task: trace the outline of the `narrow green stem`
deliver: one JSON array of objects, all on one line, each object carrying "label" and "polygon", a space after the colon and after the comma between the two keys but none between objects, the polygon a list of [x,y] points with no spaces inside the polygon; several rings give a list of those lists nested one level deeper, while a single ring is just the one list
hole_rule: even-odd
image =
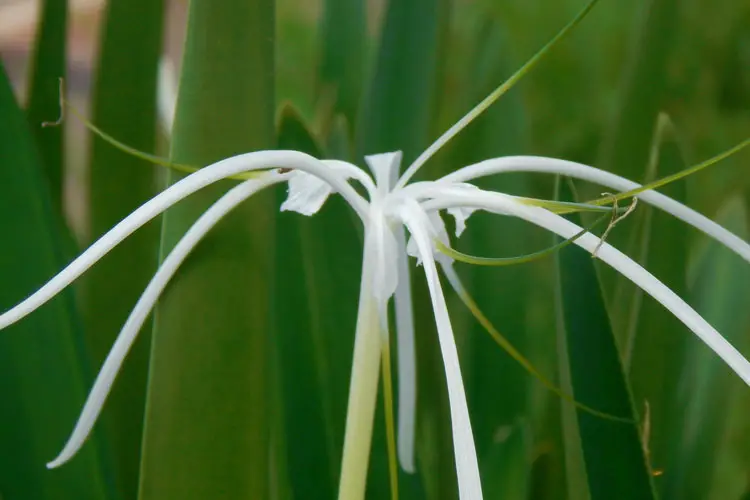
[{"label": "narrow green stem", "polygon": [[391,360],[389,340],[387,333],[382,343],[382,359],[383,393],[384,407],[387,441],[389,471],[391,490],[391,500],[399,500],[398,485],[398,463],[396,447],[396,441],[393,404],[393,390]]},{"label": "narrow green stem", "polygon": [[361,294],[354,349],[354,355],[350,387],[339,490],[339,500],[360,500],[364,499],[372,436],[381,358],[381,339],[379,334],[375,302],[365,289],[366,284],[363,279],[363,289]]}]

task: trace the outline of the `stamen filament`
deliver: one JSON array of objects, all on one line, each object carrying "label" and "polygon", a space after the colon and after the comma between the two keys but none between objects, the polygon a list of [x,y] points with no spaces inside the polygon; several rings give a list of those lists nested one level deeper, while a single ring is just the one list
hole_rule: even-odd
[{"label": "stamen filament", "polygon": [[[476,302],[463,285],[458,275],[451,266],[443,264],[441,267],[446,277],[456,293],[478,322],[498,345],[530,374],[549,390],[562,399],[572,404],[582,411],[603,419],[623,423],[632,424],[636,423],[631,419],[616,416],[595,409],[580,402],[557,386],[545,376],[503,336],[481,310]],[[588,231],[582,230],[582,234]]]},{"label": "stamen filament", "polygon": [[460,252],[448,246],[436,238],[435,241],[436,248],[442,253],[455,260],[470,264],[484,266],[505,266],[526,263],[542,259],[551,255],[569,245],[584,234],[591,231],[594,227],[603,221],[605,217],[599,217],[595,222],[572,237],[564,240],[546,249],[536,252],[524,255],[513,257],[494,257],[496,258],[475,256]]},{"label": "stamen filament", "polygon": [[470,123],[487,109],[504,94],[509,90],[539,62],[554,46],[577,26],[595,6],[598,0],[592,0],[579,12],[576,17],[572,20],[507,80],[453,125],[420,155],[408,168],[396,184],[396,188],[403,188],[418,170],[425,163],[440,149]]}]

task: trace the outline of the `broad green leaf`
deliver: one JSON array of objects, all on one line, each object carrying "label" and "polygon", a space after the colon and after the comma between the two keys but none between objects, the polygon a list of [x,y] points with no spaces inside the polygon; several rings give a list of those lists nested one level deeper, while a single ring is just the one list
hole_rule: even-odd
[{"label": "broad green leaf", "polygon": [[[162,38],[163,4],[161,0],[109,0],[101,34],[101,45],[93,97],[93,122],[106,132],[140,151],[154,152],[156,133],[156,78]],[[83,303],[92,363],[96,367],[101,365],[126,319],[155,270],[158,250],[158,224],[152,223],[124,241],[87,274],[83,282]],[[118,490],[127,498],[136,498],[140,463],[141,439],[133,437],[142,436],[150,336],[150,324],[134,346],[110,396],[102,417],[102,423],[112,447],[117,473],[116,478]],[[156,191],[154,167],[146,162],[115,148],[101,138],[93,136],[89,180],[89,211],[90,242],[94,241],[152,196]],[[133,27],[137,25],[138,31],[135,37]]]},{"label": "broad green leaf", "polygon": [[[276,208],[272,191],[256,195],[229,215],[208,235],[185,264],[159,304],[153,335],[140,490],[140,500],[171,498],[192,499],[267,498],[269,477],[270,354],[269,335],[271,330],[270,289],[273,272],[272,241]],[[274,63],[274,12],[272,0],[191,0],[171,153],[174,161],[203,165],[237,153],[273,147]],[[232,183],[226,182],[206,188],[167,212],[163,221],[162,254],[166,254],[189,227]],[[182,177],[178,174],[170,173],[171,181]]]},{"label": "broad green leaf", "polygon": [[[279,214],[276,236],[275,336],[284,406],[286,453],[292,491],[295,498],[336,498],[340,464],[344,417],[346,413],[346,394],[356,310],[360,251],[350,247],[357,242],[356,233],[351,226],[352,219],[338,206],[332,208],[327,206],[320,213],[308,218],[293,212]],[[292,106],[285,106],[281,112],[278,128],[278,147],[306,152],[316,157],[322,157],[322,152]],[[348,267],[349,276],[330,272],[333,261]],[[277,189],[277,201],[279,206],[287,196],[286,189]],[[326,222],[333,216],[335,224],[327,227]],[[329,300],[340,294],[340,299],[334,303]],[[338,380],[332,377],[334,371],[338,376]],[[340,345],[333,350],[334,342]]]},{"label": "broad green leaf", "polygon": [[[57,470],[46,470],[45,464],[56,456],[72,429],[92,380],[80,322],[75,312],[72,293],[68,290],[17,324],[0,333],[0,379],[2,383],[3,403],[0,407],[0,494],[4,500],[50,500],[64,498],[99,500],[114,498],[104,445],[96,432],[72,462]],[[17,105],[4,70],[0,65],[0,207],[5,215],[0,221],[3,242],[0,254],[0,308],[5,311],[40,287],[64,265],[65,245],[60,232],[59,217],[44,174],[41,160],[25,117]]]},{"label": "broad green leaf", "polygon": [[[671,469],[666,469],[664,475],[665,498],[706,499],[713,476],[717,473],[715,457],[719,456],[723,437],[728,423],[728,407],[732,391],[739,390],[742,398],[748,399],[748,389],[716,356],[701,343],[695,340],[689,346],[680,383],[675,389],[682,396],[684,417],[679,440],[673,441],[675,459]],[[741,351],[748,352],[747,334],[750,323],[750,311],[747,306],[747,298],[750,293],[750,270],[747,263],[718,243],[711,241],[699,261],[696,280],[692,288],[692,295],[699,313]],[[731,198],[717,216],[717,221],[744,239],[748,238],[748,225],[743,202],[738,198]]]},{"label": "broad green leaf", "polygon": [[[499,348],[488,336],[481,325],[472,320],[467,326],[463,347],[467,390],[477,451],[482,462],[496,464],[498,471],[483,464],[484,493],[489,498],[523,499],[528,492],[528,470],[524,471],[520,464],[530,465],[528,443],[519,434],[531,430],[517,427],[522,418],[529,427],[532,388],[536,383],[518,363]],[[530,266],[517,266],[492,269],[476,266],[461,266],[467,279],[466,285],[491,321],[509,341],[526,356],[534,344],[527,319],[529,300],[529,285],[534,276]],[[457,167],[494,157],[524,152],[527,143],[526,122],[520,92],[509,92],[472,123],[457,137],[451,163]],[[465,66],[471,84],[463,101],[467,109],[494,89],[507,75],[513,64],[510,47],[505,41],[504,27],[480,17],[476,22],[477,35],[472,48],[476,56]],[[522,255],[531,252],[535,245],[530,239],[529,226],[520,221],[485,213],[476,213],[468,223],[466,234],[456,244],[473,255]],[[482,187],[520,195],[530,195],[527,174],[511,173],[483,180]],[[511,466],[520,468],[512,482],[500,481],[500,477],[511,479],[501,471]],[[517,435],[512,439],[498,439],[499,431]]]},{"label": "broad green leaf", "polygon": [[[591,256],[579,248],[567,247],[558,253],[558,268],[560,284],[562,322],[564,326],[570,373],[574,397],[582,403],[617,416],[638,421],[627,383]],[[634,425],[601,419],[578,410],[578,423],[591,500],[642,499],[654,499],[655,495],[638,428]],[[572,199],[571,191],[564,182],[559,182],[560,200]],[[570,216],[577,223],[578,216]]]},{"label": "broad green leaf", "polygon": [[60,79],[65,78],[66,50],[66,29],[68,4],[68,0],[44,0],[41,5],[29,82],[29,97],[27,105],[27,115],[31,129],[36,139],[55,209],[62,214],[63,203],[64,153],[63,137],[65,128],[62,122],[53,127],[43,127],[43,123],[56,121],[61,112],[60,105]]},{"label": "broad green leaf", "polygon": [[[663,306],[638,290],[635,295],[636,299],[629,313],[628,335],[625,354],[627,369],[632,387],[636,407],[642,411],[647,403],[649,410],[648,429],[648,447],[651,466],[659,470],[671,470],[675,457],[669,455],[669,446],[680,439],[685,403],[684,394],[675,390],[683,376],[686,350],[694,339],[692,333]],[[687,293],[686,283],[688,242],[686,224],[668,213],[643,206],[645,214],[644,234],[638,236],[643,247],[639,262],[680,296],[685,297]],[[666,118],[660,118],[653,147],[653,165],[648,177],[663,177],[684,169],[686,165],[679,139]],[[679,201],[685,201],[685,184],[681,181],[663,187],[661,192]]]},{"label": "broad green leaf", "polygon": [[319,79],[323,99],[334,99],[333,111],[342,113],[352,124],[356,121],[360,103],[366,59],[366,2],[362,0],[325,0],[321,27],[322,37],[322,56]]},{"label": "broad green leaf", "polygon": [[[447,0],[419,0],[408,2],[392,0],[387,3],[374,71],[358,118],[356,160],[360,164],[364,155],[403,150],[402,167],[411,162],[428,143],[431,121],[437,116],[433,106],[436,101],[440,37],[447,24]],[[433,316],[421,275],[414,290],[416,335],[418,402],[416,441],[417,468],[428,498],[450,497],[456,491],[455,474],[444,372],[436,335]],[[376,415],[373,447],[368,484],[368,496],[375,498],[388,498],[388,472],[382,409]],[[391,353],[397,356],[397,348]]]}]

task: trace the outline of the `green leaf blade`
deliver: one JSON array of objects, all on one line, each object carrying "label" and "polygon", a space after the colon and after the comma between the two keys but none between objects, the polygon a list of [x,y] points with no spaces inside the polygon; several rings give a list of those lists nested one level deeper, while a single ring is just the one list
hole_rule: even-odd
[{"label": "green leaf blade", "polygon": [[331,91],[335,100],[334,111],[342,113],[352,124],[356,120],[360,103],[366,58],[366,6],[364,0],[325,0],[322,24],[323,52],[319,78],[324,94]]},{"label": "green leaf blade", "polygon": [[[564,248],[558,255],[558,263],[562,310],[573,393],[576,399],[582,403],[614,415],[638,421],[632,404],[631,397],[591,256],[577,248]],[[634,425],[607,421],[578,410],[578,422],[591,499],[655,499],[652,482],[638,430]],[[560,182],[561,199],[571,199],[572,195],[564,183]]]},{"label": "green leaf blade", "polygon": [[[0,378],[3,382],[4,403],[0,408],[0,481],[2,498],[51,500],[61,498],[79,498],[83,500],[103,500],[115,498],[109,483],[110,471],[101,437],[96,431],[74,460],[59,470],[47,471],[45,464],[56,456],[72,429],[91,383],[80,322],[75,313],[72,293],[68,290],[0,335]],[[7,310],[39,287],[62,267],[67,248],[60,231],[60,215],[54,212],[54,205],[26,118],[17,106],[4,70],[0,65],[0,207],[7,216],[0,219],[3,243],[0,253],[0,308]]]},{"label": "green leaf blade", "polygon": [[[230,214],[205,238],[181,270],[159,305],[153,336],[140,491],[141,500],[169,498],[195,499],[214,498],[267,498],[269,494],[269,334],[271,323],[269,300],[273,266],[271,250],[274,222],[273,192],[258,194]],[[274,12],[272,0],[214,2],[210,0],[190,1],[188,27],[172,144],[172,159],[201,166],[233,154],[273,147],[274,66]],[[198,217],[227,189],[229,182],[208,187],[169,211],[163,220],[162,253],[166,253]]]},{"label": "green leaf blade", "polygon": [[68,5],[68,0],[45,0],[41,5],[41,13],[39,20],[29,83],[29,100],[27,106],[27,115],[31,129],[36,139],[43,162],[45,174],[56,210],[63,212],[64,147],[63,140],[65,128],[64,122],[52,127],[42,127],[43,122],[55,122],[61,112],[60,105],[60,87],[59,80],[65,78],[66,50],[66,29]]},{"label": "green leaf blade", "polygon": [[[156,78],[161,46],[164,4],[161,0],[110,0],[107,5],[101,36],[102,40],[93,98],[93,122],[113,136],[141,151],[154,152],[156,136]],[[116,337],[156,268],[158,252],[158,224],[152,223],[135,233],[111,252],[84,277],[82,299],[93,366],[101,366]],[[114,387],[102,416],[102,423],[111,443],[116,465],[118,490],[127,498],[136,498],[140,465],[142,436],[151,325],[145,327],[131,351]],[[89,186],[89,211],[90,244],[156,193],[155,177],[153,166],[113,147],[101,138],[95,136],[92,141]],[[133,28],[138,25],[138,35],[134,36]]]}]

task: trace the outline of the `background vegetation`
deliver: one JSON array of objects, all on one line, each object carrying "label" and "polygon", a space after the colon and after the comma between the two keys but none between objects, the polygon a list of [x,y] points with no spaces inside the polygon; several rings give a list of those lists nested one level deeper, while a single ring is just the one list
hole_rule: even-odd
[{"label": "background vegetation", "polygon": [[[0,307],[5,310],[29,294],[102,233],[176,177],[84,134],[71,117],[60,127],[40,127],[58,116],[58,76],[67,76],[69,97],[108,133],[139,149],[199,165],[239,152],[280,147],[361,163],[364,154],[403,149],[406,162],[526,60],[584,6],[582,0],[222,0],[110,0],[104,3],[42,0],[35,31],[10,21],[28,2],[1,2],[0,150]],[[212,232],[180,271],[130,358],[91,440],[70,464],[50,472],[43,467],[62,447],[103,358],[159,260],[200,213],[232,184],[228,182],[187,199],[108,256],[76,286],[0,336],[0,497],[5,500],[104,499],[334,498],[338,484],[361,257],[359,229],[339,199],[310,221],[278,210],[283,188],[248,202]],[[750,499],[750,391],[702,343],[660,307],[571,247],[557,258],[511,268],[460,269],[476,300],[495,325],[543,372],[592,406],[638,416],[638,429],[584,415],[545,389],[494,343],[454,296],[450,299],[487,499]],[[581,161],[642,181],[682,169],[742,141],[750,130],[750,4],[729,0],[602,0],[588,18],[531,73],[423,169],[430,178],[474,161],[507,154],[537,154]],[[610,239],[685,298],[744,353],[750,353],[750,265],[675,220],[642,207]],[[443,369],[423,278],[414,277],[419,378],[416,475],[400,474],[401,496],[409,499],[457,498]],[[665,190],[747,239],[750,233],[750,155],[747,151]],[[473,218],[458,248],[480,255],[515,255],[549,246],[550,236],[523,224],[479,215]],[[180,69],[180,89],[173,135],[157,117],[157,66],[163,57]],[[383,408],[377,414],[367,498],[389,498]],[[515,173],[487,181],[503,191],[547,198],[555,196],[554,178]],[[81,55],[81,47],[96,46],[92,61]],[[576,184],[581,193],[598,194],[596,187]],[[90,9],[100,9],[101,23],[94,24]]]}]

